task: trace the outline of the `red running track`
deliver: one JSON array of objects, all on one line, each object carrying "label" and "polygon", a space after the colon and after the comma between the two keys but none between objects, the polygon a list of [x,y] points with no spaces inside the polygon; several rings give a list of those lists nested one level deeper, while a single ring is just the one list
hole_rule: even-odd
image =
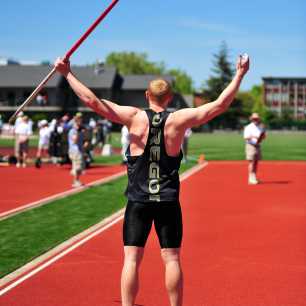
[{"label": "red running track", "polygon": [[[32,166],[25,168],[17,168],[13,166],[5,167],[0,167],[1,192],[0,203],[0,214],[24,205],[71,189],[72,177],[70,174],[70,166],[43,165],[39,170]],[[82,182],[86,184],[112,175],[122,171],[126,168],[120,165],[106,166],[95,166],[87,170],[85,174],[81,176]]]},{"label": "red running track", "polygon": [[[306,299],[306,246],[305,242],[306,228],[306,197],[305,193],[306,163],[290,162],[262,162],[260,169],[262,174],[263,184],[249,187],[246,183],[246,164],[242,162],[210,162],[207,167],[183,182],[181,196],[184,220],[184,239],[182,255],[183,267],[185,274],[185,305],[192,306],[304,306]],[[3,305],[16,306],[52,306],[56,305],[75,306],[113,306],[120,305],[120,292],[119,283],[122,260],[121,226],[120,222],[16,287],[1,297]],[[150,235],[141,271],[141,286],[136,305],[151,306],[162,306],[169,305],[163,283],[163,268],[155,235]]]}]

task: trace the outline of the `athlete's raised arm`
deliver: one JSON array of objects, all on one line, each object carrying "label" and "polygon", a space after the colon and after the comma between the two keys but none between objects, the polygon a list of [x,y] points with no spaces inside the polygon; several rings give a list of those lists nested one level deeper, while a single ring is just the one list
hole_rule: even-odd
[{"label": "athlete's raised arm", "polygon": [[216,101],[211,102],[196,108],[192,108],[182,109],[177,111],[173,113],[173,120],[177,128],[181,128],[185,129],[191,127],[206,123],[207,122],[218,115],[226,111],[232,102],[235,96],[239,89],[240,84],[244,76],[247,72],[249,68],[249,58],[245,57],[239,56],[236,66],[236,73],[233,79],[230,83],[221,94]]},{"label": "athlete's raised arm", "polygon": [[67,80],[69,84],[78,97],[84,102],[84,104],[94,110],[95,112],[111,121],[125,125],[129,127],[133,118],[139,110],[138,108],[127,106],[121,106],[117,104],[107,100],[103,99],[100,100],[91,90],[78,80],[74,74],[71,71],[69,62],[67,62],[60,58],[55,61],[55,66],[56,70],[64,76]]}]

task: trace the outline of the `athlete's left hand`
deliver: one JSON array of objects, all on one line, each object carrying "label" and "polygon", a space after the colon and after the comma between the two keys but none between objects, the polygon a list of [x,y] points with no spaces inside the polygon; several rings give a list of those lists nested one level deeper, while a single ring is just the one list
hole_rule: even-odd
[{"label": "athlete's left hand", "polygon": [[236,65],[237,73],[239,75],[242,77],[248,72],[250,63],[249,56],[245,54],[243,55],[239,55]]}]

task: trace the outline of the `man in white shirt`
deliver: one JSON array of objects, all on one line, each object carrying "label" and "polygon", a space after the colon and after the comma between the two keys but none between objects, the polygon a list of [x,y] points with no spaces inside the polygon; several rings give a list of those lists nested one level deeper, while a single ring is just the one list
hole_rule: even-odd
[{"label": "man in white shirt", "polygon": [[23,116],[21,122],[16,126],[15,131],[16,140],[17,148],[17,165],[15,166],[20,167],[21,165],[26,168],[26,163],[27,159],[29,142],[29,138],[32,133],[32,130],[29,124],[29,120],[27,116]]},{"label": "man in white shirt", "polygon": [[244,138],[246,142],[246,158],[249,162],[248,171],[249,175],[248,180],[249,184],[254,185],[258,184],[259,182],[257,178],[258,162],[261,158],[261,148],[260,146],[262,141],[266,136],[265,130],[262,124],[259,116],[257,113],[253,113],[250,118],[251,123],[247,125],[244,129]]}]

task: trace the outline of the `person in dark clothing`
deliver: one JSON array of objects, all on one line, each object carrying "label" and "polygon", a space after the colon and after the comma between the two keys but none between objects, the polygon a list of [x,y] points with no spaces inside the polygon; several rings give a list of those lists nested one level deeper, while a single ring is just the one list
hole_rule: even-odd
[{"label": "person in dark clothing", "polygon": [[62,142],[63,132],[62,127],[61,127],[59,122],[57,120],[56,122],[52,129],[50,136],[49,151],[48,151],[52,161],[54,162],[52,163],[58,163],[61,159],[63,154],[62,151]]},{"label": "person in dark clothing", "polygon": [[180,259],[180,249],[182,238],[182,219],[179,198],[180,185],[178,172],[182,158],[181,147],[186,129],[203,124],[225,111],[230,106],[249,67],[249,62],[248,58],[240,56],[237,62],[237,73],[229,85],[221,94],[217,100],[198,107],[179,110],[172,113],[166,111],[168,105],[172,99],[172,90],[170,84],[161,78],[151,81],[145,94],[149,104],[149,110],[144,110],[134,107],[120,105],[104,99],[100,100],[84,85],[77,79],[71,71],[69,62],[59,59],[54,63],[56,68],[67,80],[74,91],[83,102],[97,113],[111,121],[128,127],[130,135],[130,143],[127,154],[128,162],[128,185],[126,194],[128,199],[123,229],[124,251],[125,256],[121,279],[122,306],[133,306],[138,290],[138,271],[143,255],[145,244],[153,222],[158,236],[161,248],[161,255],[165,265],[165,281],[171,306],[182,306],[183,287],[182,274]]}]

